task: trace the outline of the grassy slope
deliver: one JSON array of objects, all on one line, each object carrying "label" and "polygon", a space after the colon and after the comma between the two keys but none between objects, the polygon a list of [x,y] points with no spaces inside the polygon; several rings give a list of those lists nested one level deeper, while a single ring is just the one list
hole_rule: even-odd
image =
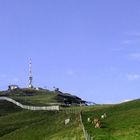
[{"label": "grassy slope", "polygon": [[[90,111],[83,113],[83,119],[85,127],[89,134],[95,138],[95,140],[139,140],[140,138],[140,100],[136,100],[134,101],[133,101],[117,105],[106,107],[96,108],[95,107],[93,111]],[[100,118],[101,114],[103,114],[105,111],[107,114],[107,118],[103,120],[101,120],[102,128],[98,129],[95,129],[93,125],[93,124],[87,122],[87,118],[89,117],[93,118],[96,117]]]},{"label": "grassy slope", "polygon": [[[40,111],[28,111],[22,110],[10,103],[4,101],[0,101],[0,140],[23,140],[25,139],[30,140],[34,139],[35,140],[73,140],[83,140],[83,133],[79,121],[79,116],[78,114],[79,110],[83,110],[83,119],[85,127],[89,134],[95,138],[95,140],[139,140],[140,138],[140,100],[136,100],[129,102],[125,103],[116,105],[99,105],[87,107],[74,107],[66,109],[67,113],[63,110],[63,112],[56,113],[52,112]],[[101,120],[102,128],[98,129],[94,128],[93,124],[87,122],[87,117],[101,117],[99,116],[105,112],[107,113],[107,117],[105,120]],[[36,97],[32,96],[26,96],[32,101],[33,98],[38,99],[38,101],[45,100],[42,95],[36,95]],[[70,115],[71,120],[70,124],[66,126],[64,124],[64,119],[69,117]],[[74,110],[75,114],[69,110]],[[41,96],[41,98],[36,98],[37,96]]]},{"label": "grassy slope", "polygon": [[[80,125],[79,119],[79,115],[77,114],[67,114],[64,112],[57,112],[37,111],[31,111],[21,110],[13,105],[10,106],[10,104],[6,102],[2,101],[4,102],[0,104],[0,140],[49,140],[72,140],[70,139],[82,140],[83,138],[83,134],[82,129]],[[64,125],[64,121],[66,117],[67,119],[69,116],[71,120],[68,125]],[[7,109],[8,106],[8,111]]]},{"label": "grassy slope", "polygon": [[16,100],[17,101],[18,101],[23,104],[30,105],[41,105],[39,106],[44,105],[48,105],[50,103],[57,103],[56,99],[55,101],[56,94],[49,94],[43,95],[42,93],[42,95],[28,96],[10,96],[11,98]]},{"label": "grassy slope", "polygon": [[68,101],[74,103],[78,103],[82,100],[79,98],[78,98],[75,96],[69,94],[65,94],[58,92],[40,90],[28,89],[21,89],[17,90],[11,91],[4,92],[0,92],[0,95],[7,96],[17,101],[18,101],[23,104],[30,105],[37,105],[42,106],[46,105],[59,104],[64,104],[64,99],[66,103],[66,101]]},{"label": "grassy slope", "polygon": [[[57,95],[58,94],[50,91],[40,91],[29,89],[23,89],[20,91],[13,91],[13,94],[11,91],[12,95],[11,93],[9,97],[16,100],[17,101],[18,101],[23,104],[30,105],[46,105],[50,103],[57,103],[58,101],[56,99]],[[24,95],[25,93],[26,95],[26,96]]]},{"label": "grassy slope", "polygon": [[0,100],[0,117],[3,116],[7,115],[11,113],[17,112],[18,110],[18,112],[21,111],[20,107],[16,106],[12,103]]}]

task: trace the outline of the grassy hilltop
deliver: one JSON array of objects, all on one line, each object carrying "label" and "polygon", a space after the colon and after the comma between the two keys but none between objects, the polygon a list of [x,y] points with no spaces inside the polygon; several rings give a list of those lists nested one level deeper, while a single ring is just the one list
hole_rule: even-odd
[{"label": "grassy hilltop", "polygon": [[[83,106],[77,106],[78,103],[83,102],[79,97],[68,94],[63,94],[59,92],[41,91],[23,89],[23,90],[11,92],[0,92],[1,96],[6,96],[14,99],[26,105],[29,104],[38,106],[39,105],[52,105],[57,104],[62,106],[60,112],[44,111],[34,111],[24,110],[20,108],[9,102],[0,100],[0,140],[60,140],[84,140],[84,135],[80,121],[80,111],[82,111],[82,118],[84,126],[89,135],[95,140],[140,140],[140,99],[131,101],[124,103],[113,105],[105,105]],[[90,117],[91,119],[95,118],[99,118],[101,124],[101,128],[96,129],[92,123],[86,120]],[[70,123],[65,126],[64,122],[66,118],[70,118]],[[101,115],[105,113],[108,115],[105,119],[101,119]],[[73,105],[66,107],[62,105],[65,103],[70,103]]]},{"label": "grassy hilltop", "polygon": [[[66,93],[49,91],[47,90],[22,89],[21,89],[10,91],[5,91],[0,93],[1,96],[5,96],[13,99],[25,105],[33,105],[37,106],[52,105],[61,105],[61,111],[57,112],[58,111],[34,111],[24,110],[9,102],[0,100],[0,140],[53,140],[69,140],[73,139],[80,140],[84,140],[84,137],[79,115],[79,109],[74,113],[69,111],[68,106],[66,110],[64,104],[68,104],[77,105],[83,102],[79,97]],[[64,124],[65,119],[69,118],[71,122],[67,125]]]},{"label": "grassy hilltop", "polygon": [[[0,101],[0,140],[69,140],[73,139],[80,140],[84,140],[83,135],[82,129],[79,118],[79,114],[70,113],[68,114],[64,112],[58,112],[38,111],[33,111],[23,110],[8,102],[4,101]],[[70,123],[67,125],[64,124],[64,120],[68,118],[70,118]]]},{"label": "grassy hilltop", "polygon": [[80,98],[76,96],[72,95],[68,93],[63,93],[59,91],[40,90],[30,89],[19,89],[15,90],[8,90],[0,93],[1,96],[6,96],[11,98],[15,100],[20,102],[20,103],[28,105],[34,105],[38,106],[37,105],[41,106],[48,105],[60,105],[75,104],[73,105],[77,104],[77,105],[81,103],[85,103],[85,101],[84,101]]},{"label": "grassy hilltop", "polygon": [[[102,106],[94,107],[92,111],[88,111],[83,113],[83,119],[85,127],[85,128],[90,136],[91,136],[97,140],[140,140],[140,99],[139,99],[137,100],[136,100],[120,104],[107,106]],[[93,118],[99,118],[101,122],[101,128],[95,129],[93,124],[89,122],[87,122],[87,119],[88,117]],[[103,114],[105,113],[107,114],[107,118],[103,119],[101,119],[101,114]]]}]

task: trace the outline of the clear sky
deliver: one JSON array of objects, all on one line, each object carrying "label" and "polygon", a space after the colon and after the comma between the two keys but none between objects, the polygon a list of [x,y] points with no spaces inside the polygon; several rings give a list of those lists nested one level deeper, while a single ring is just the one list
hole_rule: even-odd
[{"label": "clear sky", "polygon": [[93,101],[97,103],[116,103],[124,100],[140,98],[140,0],[0,0],[0,90],[7,89],[8,84],[17,84],[22,87],[28,86],[28,64],[29,58],[32,58],[33,68],[33,85],[52,89],[53,86],[59,87],[61,91],[68,92],[78,96],[88,101]]}]

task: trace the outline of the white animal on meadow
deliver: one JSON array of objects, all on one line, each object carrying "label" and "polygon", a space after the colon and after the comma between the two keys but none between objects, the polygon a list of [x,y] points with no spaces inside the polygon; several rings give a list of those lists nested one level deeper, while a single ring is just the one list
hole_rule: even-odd
[{"label": "white animal on meadow", "polygon": [[107,116],[105,112],[102,116],[101,114],[101,119],[105,119]]},{"label": "white animal on meadow", "polygon": [[65,125],[67,125],[70,121],[69,117],[68,119],[65,119]]},{"label": "white animal on meadow", "polygon": [[87,122],[91,122],[91,119],[89,118],[87,118]]},{"label": "white animal on meadow", "polygon": [[101,119],[104,119],[104,115],[101,115]]}]

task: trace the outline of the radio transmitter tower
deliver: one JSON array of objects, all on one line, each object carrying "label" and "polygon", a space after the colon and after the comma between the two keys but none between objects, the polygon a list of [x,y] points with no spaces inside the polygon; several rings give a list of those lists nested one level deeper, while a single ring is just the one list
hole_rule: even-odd
[{"label": "radio transmitter tower", "polygon": [[28,88],[33,88],[32,81],[33,80],[32,73],[32,62],[30,58],[29,65],[29,83]]}]

